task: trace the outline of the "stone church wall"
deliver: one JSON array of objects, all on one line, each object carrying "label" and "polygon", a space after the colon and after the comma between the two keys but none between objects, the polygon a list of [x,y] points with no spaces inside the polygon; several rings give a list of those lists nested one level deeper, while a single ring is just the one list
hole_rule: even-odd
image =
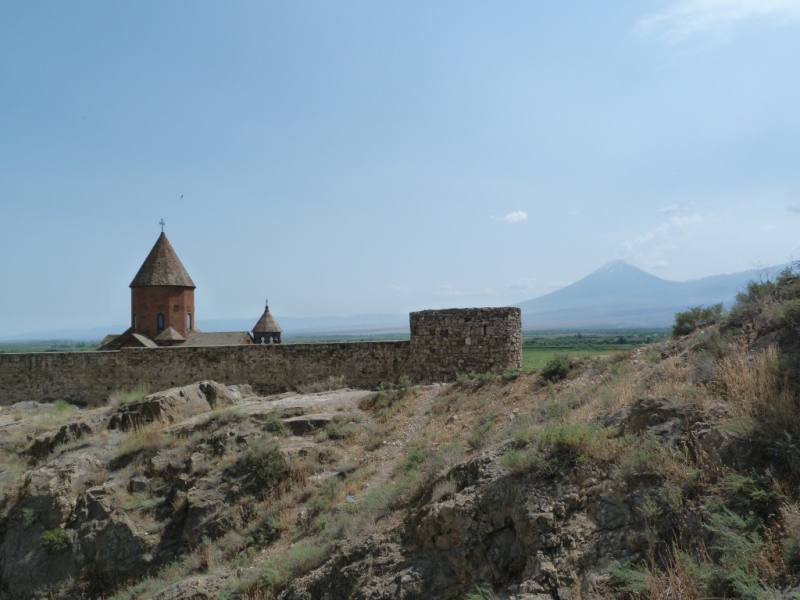
[{"label": "stone church wall", "polygon": [[521,322],[519,308],[424,311],[411,314],[411,341],[158,348],[154,349],[126,349],[112,352],[0,354],[0,406],[28,400],[43,402],[61,399],[84,405],[103,403],[111,392],[147,384],[153,391],[203,380],[213,380],[227,384],[249,383],[260,394],[280,392],[335,376],[342,376],[349,387],[373,388],[384,382],[395,382],[404,375],[416,382],[451,381],[461,373],[521,368]]}]

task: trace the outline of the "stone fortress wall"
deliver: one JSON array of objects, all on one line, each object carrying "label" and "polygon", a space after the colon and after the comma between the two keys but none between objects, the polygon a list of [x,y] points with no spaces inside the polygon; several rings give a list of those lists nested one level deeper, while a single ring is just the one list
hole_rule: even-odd
[{"label": "stone fortress wall", "polygon": [[347,386],[370,388],[408,376],[416,383],[453,381],[460,373],[502,371],[509,367],[522,368],[521,311],[517,308],[480,308],[469,309],[430,310],[411,313],[411,341],[188,347],[129,349],[108,352],[0,354],[0,406],[28,400],[43,402],[61,399],[83,405],[95,405],[104,402],[111,392],[144,384],[154,391],[204,380],[213,380],[227,384],[249,384],[260,394],[278,393],[334,376],[342,376]]},{"label": "stone fortress wall", "polygon": [[410,350],[411,370],[415,379],[426,381],[449,381],[462,373],[480,373],[494,370],[500,372],[509,367],[522,368],[522,331],[521,312],[519,308],[508,307],[504,308],[453,309],[445,310],[428,310],[411,313],[410,317],[411,333]]}]

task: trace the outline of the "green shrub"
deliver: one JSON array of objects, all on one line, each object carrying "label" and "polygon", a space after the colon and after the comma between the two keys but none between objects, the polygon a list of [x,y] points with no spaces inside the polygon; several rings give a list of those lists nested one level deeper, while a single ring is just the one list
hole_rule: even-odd
[{"label": "green shrub", "polygon": [[399,470],[403,473],[409,473],[414,471],[427,460],[431,452],[429,449],[417,446],[413,446],[408,449],[405,457],[400,463]]},{"label": "green shrub", "polygon": [[384,430],[379,425],[371,424],[366,427],[366,437],[364,444],[365,450],[372,451],[382,446],[386,436]]},{"label": "green shrub", "polygon": [[267,414],[264,427],[269,432],[275,435],[283,436],[289,434],[289,432],[282,420],[281,417],[277,411],[272,411]]},{"label": "green shrub", "polygon": [[776,592],[760,581],[757,566],[757,561],[765,544],[758,535],[759,522],[755,519],[742,517],[728,510],[712,514],[708,528],[715,533],[717,542],[712,548],[719,553],[717,559],[712,563],[706,563],[701,571],[701,579],[711,595],[728,597],[732,594],[753,600],[780,597]]},{"label": "green shrub", "polygon": [[271,509],[262,514],[251,522],[246,531],[247,534],[252,537],[253,541],[260,545],[266,545],[276,540],[287,527],[280,519],[277,510]]},{"label": "green shrub", "polygon": [[490,439],[496,417],[496,413],[488,413],[480,416],[478,421],[472,429],[467,439],[468,446],[473,450],[478,450],[487,444]]},{"label": "green shrub", "polygon": [[342,423],[338,423],[334,421],[325,427],[325,432],[327,439],[336,440],[346,439],[355,435],[358,431],[358,427],[354,422]]},{"label": "green shrub", "polygon": [[263,440],[256,443],[244,453],[237,460],[229,469],[236,475],[245,477],[248,492],[262,495],[273,488],[289,475],[289,467],[278,447],[274,442]]},{"label": "green shrub", "polygon": [[743,511],[748,510],[764,516],[774,513],[784,499],[772,477],[753,473],[746,475],[735,471],[731,471],[726,473],[712,488],[723,500],[725,506],[735,511]]},{"label": "green shrub", "polygon": [[526,471],[537,463],[537,456],[533,450],[529,449],[524,449],[518,450],[512,448],[503,455],[500,461],[500,465],[504,468],[514,473]]},{"label": "green shrub", "polygon": [[37,519],[37,515],[36,511],[30,508],[25,508],[22,512],[23,521],[26,528],[30,527],[35,523]]},{"label": "green shrub", "polygon": [[566,377],[571,367],[571,362],[569,356],[563,353],[555,353],[551,359],[544,366],[541,371],[541,375],[544,380],[548,382],[556,382]]},{"label": "green shrub", "polygon": [[71,412],[77,409],[72,405],[63,399],[59,399],[54,402],[52,406],[53,411],[57,413],[66,412]]},{"label": "green shrub", "polygon": [[40,543],[49,553],[54,554],[60,553],[68,549],[71,545],[71,537],[67,531],[59,528],[48,530],[41,534],[40,539]]},{"label": "green shrub", "polygon": [[340,498],[344,484],[338,476],[333,476],[327,478],[317,489],[315,494],[305,503],[314,515],[318,514],[328,509]]},{"label": "green shrub", "polygon": [[565,397],[555,397],[546,401],[542,406],[541,410],[546,419],[552,421],[563,421],[574,408],[577,404],[576,399],[572,393]]},{"label": "green shrub", "polygon": [[516,380],[521,374],[519,370],[513,367],[509,367],[501,375],[502,379],[506,382],[510,382]]},{"label": "green shrub", "polygon": [[632,565],[628,562],[622,563],[618,561],[614,561],[607,570],[616,584],[623,590],[632,594],[638,595],[647,592],[649,588],[647,581],[647,574],[644,568]]},{"label": "green shrub", "polygon": [[676,313],[675,320],[672,330],[672,335],[675,337],[686,335],[698,329],[711,325],[720,321],[724,312],[723,304],[719,303],[708,307],[698,306]]},{"label": "green shrub", "polygon": [[488,583],[484,583],[475,586],[471,592],[464,596],[464,600],[499,600],[499,596],[495,592],[492,586]]}]

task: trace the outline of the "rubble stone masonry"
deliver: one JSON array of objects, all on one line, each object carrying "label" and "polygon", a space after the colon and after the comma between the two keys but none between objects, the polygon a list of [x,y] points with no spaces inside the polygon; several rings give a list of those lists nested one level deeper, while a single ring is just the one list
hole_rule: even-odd
[{"label": "rubble stone masonry", "polygon": [[107,352],[0,354],[0,406],[30,400],[42,402],[60,399],[83,405],[95,405],[104,402],[111,392],[146,384],[154,391],[202,380],[213,380],[227,384],[249,384],[260,394],[276,393],[335,376],[344,376],[345,385],[370,389],[384,382],[395,382],[404,375],[417,382],[452,381],[461,373],[494,371],[501,372],[509,367],[522,368],[521,314],[519,308],[482,308],[420,311],[411,314],[411,341],[189,347],[127,349]]},{"label": "rubble stone masonry", "polygon": [[500,372],[510,367],[522,370],[522,338],[521,309],[512,307],[502,308],[489,308],[430,310],[411,313],[411,369],[414,378],[424,381],[446,381],[454,379],[458,374],[479,373],[493,370]]}]

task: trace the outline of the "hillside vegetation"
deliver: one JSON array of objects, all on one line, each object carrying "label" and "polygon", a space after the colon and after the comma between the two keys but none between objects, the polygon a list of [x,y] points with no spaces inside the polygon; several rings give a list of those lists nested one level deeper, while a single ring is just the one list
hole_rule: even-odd
[{"label": "hillside vegetation", "polygon": [[465,375],[453,384],[416,386],[402,380],[377,391],[348,390],[335,378],[294,393],[258,398],[246,387],[203,382],[167,391],[132,390],[113,394],[107,407],[83,411],[67,405],[18,404],[0,411],[0,597],[11,600],[32,598],[199,599],[479,599],[544,600],[598,598],[643,599],[800,598],[800,405],[798,401],[800,277],[790,268],[770,282],[751,283],[728,314],[697,324],[688,335],[599,358],[559,359],[540,372]]}]

